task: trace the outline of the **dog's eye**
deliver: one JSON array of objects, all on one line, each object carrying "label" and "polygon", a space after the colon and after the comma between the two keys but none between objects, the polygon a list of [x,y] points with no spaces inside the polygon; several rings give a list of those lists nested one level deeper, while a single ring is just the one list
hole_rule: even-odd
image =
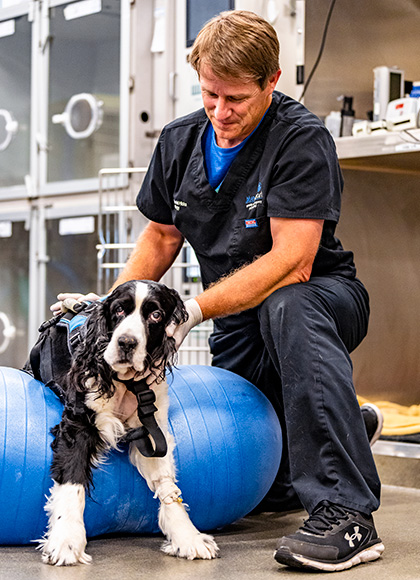
[{"label": "dog's eye", "polygon": [[115,314],[119,317],[125,314],[125,313],[124,309],[120,306],[119,305],[115,311]]},{"label": "dog's eye", "polygon": [[162,319],[162,315],[160,311],[153,311],[153,312],[149,314],[149,318],[150,322],[155,323],[157,323],[161,321]]}]

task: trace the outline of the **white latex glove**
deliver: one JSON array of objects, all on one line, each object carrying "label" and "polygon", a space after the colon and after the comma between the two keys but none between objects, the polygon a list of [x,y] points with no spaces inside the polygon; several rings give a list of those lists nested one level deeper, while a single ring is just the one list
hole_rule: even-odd
[{"label": "white latex glove", "polygon": [[176,325],[177,324],[172,324],[167,327],[166,332],[168,336],[172,336],[175,340],[176,348],[178,349],[191,329],[202,322],[203,318],[201,308],[195,299],[188,299],[184,304],[188,314],[188,319],[186,322]]},{"label": "white latex glove", "polygon": [[92,292],[85,295],[80,293],[61,293],[57,295],[58,302],[57,302],[50,306],[50,309],[54,315],[58,314],[58,313],[62,312],[62,304],[64,300],[72,300],[80,302],[85,301],[95,301],[101,297],[96,294]]}]

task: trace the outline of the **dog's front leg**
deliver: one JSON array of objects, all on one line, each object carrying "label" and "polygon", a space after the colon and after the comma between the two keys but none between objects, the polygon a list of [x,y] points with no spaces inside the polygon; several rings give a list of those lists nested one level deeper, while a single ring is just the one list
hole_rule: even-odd
[{"label": "dog's front leg", "polygon": [[[155,415],[156,419],[166,438],[168,449],[167,453],[163,458],[153,457],[149,458],[142,456],[133,442],[130,447],[130,459],[145,479],[149,487],[160,500],[159,517],[159,525],[168,540],[162,545],[162,550],[167,554],[188,559],[211,559],[217,557],[219,549],[212,536],[200,533],[191,521],[181,499],[181,491],[176,484],[175,467],[173,453],[175,442],[167,427],[167,404],[166,384],[160,384],[156,393],[158,410]],[[132,417],[129,422],[131,427],[135,427],[136,419]]]},{"label": "dog's front leg", "polygon": [[162,458],[146,458],[141,455],[133,443],[131,444],[130,453],[130,459],[146,480],[149,487],[160,501],[159,514],[159,526],[167,539],[162,546],[162,550],[169,555],[185,558],[190,560],[197,559],[211,559],[217,557],[219,549],[212,536],[199,532],[190,519],[181,498],[181,491],[175,483],[175,472],[173,466],[172,451],[173,447],[168,440],[168,454]]},{"label": "dog's front leg", "polygon": [[172,479],[167,479],[163,478],[155,482],[156,490],[156,495],[161,502],[159,512],[159,525],[162,531],[166,535],[167,540],[162,546],[162,550],[169,555],[185,558],[190,560],[197,559],[211,559],[217,557],[219,549],[213,537],[207,534],[200,533],[191,521],[183,504],[180,496],[181,492]]},{"label": "dog's front leg", "polygon": [[86,533],[83,518],[85,503],[85,492],[91,479],[91,471],[93,463],[98,459],[98,453],[104,446],[94,422],[94,413],[90,411],[77,415],[65,408],[61,423],[53,430],[55,439],[52,445],[53,451],[53,460],[51,469],[54,485],[45,507],[48,517],[48,528],[44,538],[39,541],[42,552],[42,558],[45,563],[60,566],[79,563],[89,564],[92,558],[85,553],[86,542]]},{"label": "dog's front leg", "polygon": [[85,502],[85,489],[83,485],[69,483],[59,484],[55,481],[45,508],[48,515],[48,531],[43,539],[39,540],[39,547],[42,551],[42,559],[44,563],[60,566],[72,565],[78,563],[89,564],[92,558],[84,552],[87,541],[83,517]]}]

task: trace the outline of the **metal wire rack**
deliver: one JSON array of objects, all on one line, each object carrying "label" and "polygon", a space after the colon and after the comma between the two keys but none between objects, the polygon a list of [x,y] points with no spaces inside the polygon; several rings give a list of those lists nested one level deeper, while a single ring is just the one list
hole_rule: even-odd
[{"label": "metal wire rack", "polygon": [[[106,294],[123,268],[138,238],[148,221],[138,210],[134,202],[147,169],[143,167],[137,168],[122,168],[102,169],[99,173],[99,202],[97,260],[97,292],[101,295]],[[161,281],[167,285],[176,289],[184,300],[201,292],[202,288],[195,253],[186,242],[182,251],[171,268]],[[178,364],[199,364],[206,365],[212,363],[207,340],[213,329],[212,322],[205,322],[192,329],[179,350],[178,357]]]}]

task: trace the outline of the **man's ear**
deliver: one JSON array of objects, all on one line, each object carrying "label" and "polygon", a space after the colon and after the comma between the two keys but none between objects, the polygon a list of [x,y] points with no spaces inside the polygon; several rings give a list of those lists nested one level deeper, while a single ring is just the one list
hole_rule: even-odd
[{"label": "man's ear", "polygon": [[280,77],[282,72],[280,68],[276,73],[270,76],[267,82],[267,83],[270,88],[270,89],[272,93],[275,89],[278,81]]}]

